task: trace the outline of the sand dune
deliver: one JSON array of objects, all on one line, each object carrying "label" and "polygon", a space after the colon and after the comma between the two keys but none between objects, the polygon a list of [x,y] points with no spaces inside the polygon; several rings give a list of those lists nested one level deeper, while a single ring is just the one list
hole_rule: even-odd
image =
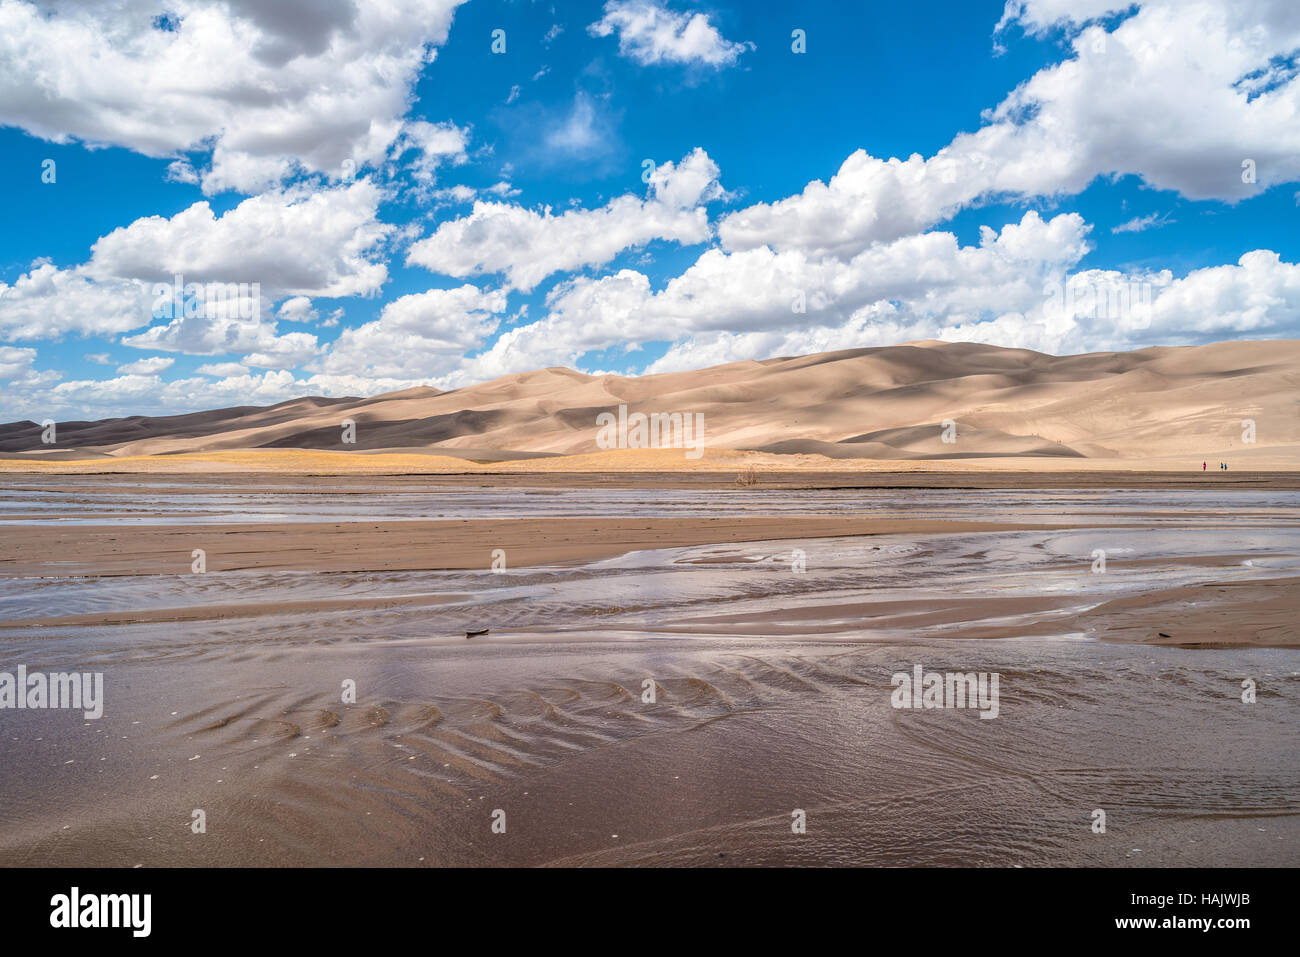
[{"label": "sand dune", "polygon": [[[930,342],[729,364],[695,371],[635,377],[593,376],[559,368],[516,374],[448,393],[422,387],[365,399],[305,397],[265,408],[239,407],[184,415],[60,423],[55,447],[41,444],[41,428],[31,421],[0,425],[0,453],[7,459],[54,461],[108,455],[118,458],[255,450],[306,450],[424,455],[482,462],[531,459],[534,467],[553,467],[548,456],[610,457],[597,446],[597,416],[626,404],[630,413],[703,415],[703,446],[713,450],[744,450],[780,456],[899,462],[1011,459],[1033,464],[1172,460],[1182,469],[1188,461],[1232,459],[1244,467],[1283,468],[1300,466],[1300,340],[1225,343],[1060,357],[981,344]],[[1255,422],[1256,442],[1243,444],[1243,420]],[[356,422],[355,444],[343,443],[344,420]]]}]

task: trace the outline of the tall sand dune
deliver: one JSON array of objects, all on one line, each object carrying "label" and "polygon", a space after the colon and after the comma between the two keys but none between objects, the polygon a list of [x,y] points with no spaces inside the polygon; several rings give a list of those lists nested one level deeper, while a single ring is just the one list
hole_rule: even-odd
[{"label": "tall sand dune", "polygon": [[[79,456],[133,457],[249,450],[314,450],[348,452],[416,452],[484,462],[599,453],[597,416],[626,404],[630,413],[704,415],[702,445],[710,449],[881,461],[989,459],[1059,460],[1150,460],[1189,457],[1217,462],[1225,456],[1300,467],[1300,340],[1232,342],[1061,357],[976,343],[927,342],[729,364],[693,371],[635,377],[587,375],[560,367],[520,373],[450,392],[421,387],[363,399],[306,397],[267,407],[239,407],[179,415],[59,423],[55,446],[42,445],[40,425],[25,421],[0,426],[0,455],[54,461]],[[343,442],[344,420],[355,422],[355,445]],[[1245,441],[1253,422],[1254,442]]]}]

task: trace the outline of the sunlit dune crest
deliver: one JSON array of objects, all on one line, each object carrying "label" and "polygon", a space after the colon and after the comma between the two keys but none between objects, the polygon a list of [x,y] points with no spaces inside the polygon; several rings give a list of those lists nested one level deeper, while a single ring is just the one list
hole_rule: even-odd
[{"label": "sunlit dune crest", "polygon": [[[514,374],[448,393],[422,387],[363,399],[307,397],[264,408],[244,407],[173,416],[59,424],[55,442],[42,442],[42,427],[33,421],[0,426],[0,470],[119,471],[496,472],[782,469],[903,470],[992,468],[1043,471],[1143,468],[1181,470],[1201,463],[1264,470],[1300,468],[1300,340],[1233,342],[1060,357],[982,344],[929,342],[728,364],[694,371],[634,377],[588,375],[557,368]],[[663,420],[649,439],[602,441],[600,422]],[[666,424],[674,417],[700,425],[683,437]]]}]

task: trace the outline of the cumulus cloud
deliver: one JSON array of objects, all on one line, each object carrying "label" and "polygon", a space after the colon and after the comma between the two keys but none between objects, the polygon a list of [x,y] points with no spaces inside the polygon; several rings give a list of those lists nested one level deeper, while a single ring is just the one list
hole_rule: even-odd
[{"label": "cumulus cloud", "polygon": [[989,298],[981,312],[922,310],[914,303],[880,300],[857,309],[843,322],[814,322],[806,327],[704,332],[674,343],[667,354],[647,368],[648,372],[674,371],[742,359],[884,345],[920,339],[979,342],[1064,355],[1106,350],[1125,350],[1156,345],[1197,345],[1237,338],[1294,337],[1300,325],[1300,265],[1283,262],[1275,252],[1260,250],[1245,254],[1237,264],[1195,270],[1178,279],[1169,271],[1127,273],[1111,270],[1086,270],[1046,282],[1038,295],[1010,296],[1003,304]]},{"label": "cumulus cloud", "polygon": [[316,321],[319,317],[319,312],[313,307],[311,299],[305,296],[296,296],[284,301],[279,307],[276,314],[277,318],[281,320],[306,323]]},{"label": "cumulus cloud", "polygon": [[218,217],[207,201],[200,201],[172,217],[150,216],[117,229],[95,242],[86,272],[101,279],[128,278],[149,282],[169,281],[181,273],[187,282],[260,283],[262,295],[276,299],[282,296],[355,296],[377,292],[387,278],[387,269],[377,254],[394,227],[377,221],[377,209],[383,193],[368,178],[326,190],[294,189],[253,196]]},{"label": "cumulus cloud", "polygon": [[120,409],[131,409],[133,414],[164,415],[244,405],[270,405],[306,395],[338,396],[366,396],[411,386],[413,382],[345,376],[314,375],[300,378],[287,371],[268,371],[260,374],[238,374],[216,379],[204,375],[166,381],[155,375],[124,375],[106,380],[81,380],[35,384],[28,391],[5,396],[10,407],[30,409],[33,413],[61,417],[96,418],[117,414]]},{"label": "cumulus cloud", "polygon": [[689,323],[689,330],[791,326],[808,322],[847,321],[864,306],[903,303],[912,314],[951,317],[978,316],[987,311],[1024,308],[1041,300],[1043,283],[1077,263],[1088,250],[1088,226],[1076,213],[1062,214],[1047,222],[1031,210],[1017,223],[1007,224],[1000,233],[984,227],[978,247],[961,247],[952,233],[931,232],[873,245],[851,258],[815,257],[798,250],[776,252],[766,247],[737,253],[711,250],[647,304],[651,314]]},{"label": "cumulus cloud", "polygon": [[26,419],[40,421],[58,413],[57,404],[49,399],[50,390],[61,379],[61,373],[54,370],[39,370],[35,369],[36,349],[0,346],[0,383],[4,384],[0,392],[0,419],[11,421]]},{"label": "cumulus cloud", "polygon": [[1276,251],[1256,250],[1239,257],[1238,263],[1195,270],[1183,278],[1168,282],[1154,301],[1147,342],[1207,342],[1232,336],[1252,338],[1294,337],[1300,327],[1300,265],[1284,262]]},{"label": "cumulus cloud", "polygon": [[214,316],[203,315],[177,318],[122,339],[122,345],[136,348],[193,355],[242,355],[242,362],[247,365],[276,369],[294,369],[320,353],[315,335],[297,332],[278,335],[275,323],[256,318],[246,319],[235,316]]},{"label": "cumulus cloud", "polygon": [[769,330],[779,338],[785,330],[858,324],[855,335],[861,335],[865,319],[901,315],[947,322],[975,321],[1003,311],[1031,309],[1043,303],[1045,283],[1062,277],[1088,252],[1088,225],[1076,214],[1061,214],[1047,222],[1033,211],[999,231],[983,229],[979,246],[961,247],[952,233],[932,232],[877,244],[848,259],[810,255],[800,250],[775,251],[767,247],[733,253],[718,249],[706,250],[689,269],[655,293],[647,276],[629,268],[601,278],[580,277],[560,284],[546,297],[550,313],[536,323],[506,332],[488,351],[466,362],[465,370],[479,377],[521,370],[529,359],[536,365],[575,364],[584,353],[630,342],[681,342],[721,332]]},{"label": "cumulus cloud", "polygon": [[[1050,178],[1042,183],[1025,164],[1019,171],[1030,189],[1044,193],[1053,181],[1059,190],[1076,192],[1101,174],[1136,174],[1150,186],[1177,191],[1190,198],[1236,200],[1257,194],[1266,185],[1300,179],[1300,127],[1294,121],[1300,102],[1300,85],[1292,79],[1256,96],[1238,87],[1239,82],[1300,47],[1300,8],[1288,0],[1250,0],[1246,4],[1219,0],[1151,0],[1108,33],[1101,24],[1086,27],[1072,39],[1073,58],[1033,75],[991,113],[991,126],[975,145],[997,146],[990,154],[998,160],[1024,159],[1029,149],[1041,150]],[[1248,158],[1258,166],[1258,182],[1246,182],[1241,165]],[[1053,4],[1028,4],[1044,20]],[[1003,181],[1001,187],[1022,192],[1013,182]]]},{"label": "cumulus cloud", "polygon": [[24,348],[4,346],[0,346],[0,381],[7,381],[15,379],[27,373],[35,360],[37,354],[35,348]]},{"label": "cumulus cloud", "polygon": [[647,199],[624,194],[598,209],[575,209],[557,215],[548,207],[534,211],[519,205],[495,202],[476,202],[470,215],[441,224],[432,235],[413,244],[406,262],[458,278],[502,273],[508,287],[528,292],[553,273],[607,263],[622,251],[658,239],[689,245],[704,242],[711,236],[705,204],[723,195],[717,165],[699,148],[677,163],[665,163],[652,172]]},{"label": "cumulus cloud", "polygon": [[470,283],[454,289],[432,289],[425,292],[403,296],[387,304],[376,321],[343,330],[315,369],[323,373],[422,381],[445,373],[457,366],[465,353],[477,349],[496,328],[507,303],[505,291],[485,292]]},{"label": "cumulus cloud", "polygon": [[171,162],[167,167],[164,178],[169,182],[174,182],[197,186],[200,182],[198,173],[187,159],[179,159]]},{"label": "cumulus cloud", "polygon": [[128,331],[147,324],[150,320],[151,294],[146,284],[110,276],[99,282],[92,278],[85,267],[59,269],[49,262],[39,261],[10,285],[0,281],[0,338],[7,340],[58,339],[69,333],[85,335],[111,335]]},{"label": "cumulus cloud", "polygon": [[1002,17],[995,28],[995,33],[1000,33],[1014,24],[1018,24],[1029,33],[1040,34],[1055,26],[1066,26],[1083,23],[1126,10],[1133,5],[1131,0],[1007,0]]},{"label": "cumulus cloud", "polygon": [[[1295,71],[1269,71],[1271,64],[1300,48],[1300,9],[1290,0],[1252,0],[1245,5],[1215,0],[1145,0],[1138,11],[1108,30],[1098,22],[1074,30],[1068,59],[1039,71],[985,115],[985,124],[973,133],[961,133],[933,157],[881,160],[860,150],[851,155],[828,183],[813,181],[799,195],[733,212],[719,226],[719,237],[727,248],[740,250],[767,246],[842,254],[934,226],[964,207],[994,196],[1025,198],[1077,194],[1101,175],[1137,175],[1148,185],[1196,199],[1242,200],[1276,183],[1300,181],[1300,81]],[[1081,6],[1070,1],[1009,4],[1009,19],[1039,30],[1061,22],[1075,25],[1128,4],[1100,3]],[[1266,84],[1241,85],[1262,72],[1271,77]]]},{"label": "cumulus cloud", "polygon": [[998,231],[984,227],[978,246],[961,246],[950,232],[930,232],[874,245],[848,259],[763,248],[738,252],[711,249],[657,293],[646,276],[628,268],[601,278],[578,278],[558,285],[548,296],[549,315],[537,322],[508,331],[487,351],[463,363],[458,384],[542,365],[581,365],[582,355],[614,346],[659,341],[671,343],[666,355],[648,366],[646,372],[676,371],[727,362],[934,338],[986,342],[1061,354],[1162,344],[1197,344],[1229,338],[1294,335],[1300,324],[1300,268],[1265,250],[1246,254],[1236,265],[1201,269],[1177,279],[1168,271],[1076,270],[1089,248],[1089,226],[1076,214],[1061,214],[1047,221],[1032,211]]},{"label": "cumulus cloud", "polygon": [[972,198],[971,184],[914,155],[906,160],[880,160],[859,149],[849,156],[829,183],[811,181],[801,193],[770,203],[759,203],[727,215],[719,225],[718,234],[723,246],[734,251],[768,246],[778,249],[800,249],[813,254],[850,254],[875,241],[886,241],[920,231],[951,215]]},{"label": "cumulus cloud", "polygon": [[140,0],[107,3],[55,0],[40,5],[22,0],[0,0],[0,122],[52,141],[123,146],[148,156],[167,157],[190,151],[211,151],[211,165],[200,174],[206,191],[262,192],[294,171],[323,172],[337,179],[349,159],[356,169],[381,162],[400,131],[418,72],[445,40],[458,0],[394,0],[381,4],[336,0],[172,0],[163,19],[156,4]]},{"label": "cumulus cloud", "polygon": [[236,362],[223,362],[221,363],[209,363],[200,365],[196,371],[201,374],[220,378],[241,377],[249,375],[249,369],[243,364]]},{"label": "cumulus cloud", "polygon": [[459,184],[454,186],[434,190],[429,194],[429,198],[438,204],[462,204],[471,203],[478,195],[476,189]]},{"label": "cumulus cloud", "polygon": [[404,162],[414,184],[416,199],[427,201],[434,188],[439,168],[445,165],[458,166],[468,162],[469,131],[452,123],[432,123],[425,121],[410,121],[403,126],[403,130],[392,150],[392,159]]},{"label": "cumulus cloud", "polygon": [[123,340],[126,345],[161,351],[211,355],[242,352],[248,364],[271,368],[295,368],[319,353],[315,337],[304,333],[277,334],[274,322],[263,320],[263,304],[288,296],[278,315],[287,321],[306,322],[318,318],[309,298],[363,295],[377,293],[388,276],[380,253],[393,228],[376,219],[381,192],[368,180],[315,192],[305,188],[250,197],[219,217],[204,200],[171,217],[148,216],[111,232],[94,243],[88,263],[67,270],[40,261],[11,285],[0,282],[0,339],[9,340],[58,339],[69,333],[109,336],[138,330],[159,317],[167,321]]},{"label": "cumulus cloud", "polygon": [[598,37],[618,36],[620,54],[643,65],[658,64],[701,64],[716,68],[734,65],[745,51],[755,47],[749,42],[731,42],[724,38],[705,13],[699,12],[688,13],[669,10],[661,0],[611,0],[605,4],[602,18],[588,27],[589,34]]},{"label": "cumulus cloud", "polygon": [[175,361],[172,357],[148,357],[118,366],[117,373],[125,375],[155,375],[171,367]]}]

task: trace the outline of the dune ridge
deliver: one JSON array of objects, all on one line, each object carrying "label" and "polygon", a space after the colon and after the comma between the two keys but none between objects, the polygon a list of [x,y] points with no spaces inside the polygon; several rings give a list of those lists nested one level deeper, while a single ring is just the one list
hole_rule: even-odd
[{"label": "dune ridge", "polygon": [[[519,373],[453,391],[422,387],[366,398],[303,397],[267,407],[245,406],[179,415],[59,423],[55,446],[41,444],[41,426],[29,421],[0,425],[0,468],[9,471],[35,463],[72,467],[175,456],[224,468],[221,453],[264,452],[263,463],[294,461],[269,453],[348,453],[358,469],[410,466],[420,471],[481,466],[547,470],[564,468],[732,468],[737,464],[836,467],[975,462],[1052,470],[1140,462],[1185,469],[1188,457],[1212,462],[1230,456],[1243,467],[1268,469],[1300,467],[1300,340],[1234,342],[1058,357],[1026,350],[971,343],[928,342],[732,363],[699,370],[633,377],[585,374],[559,367]],[[685,460],[681,449],[603,451],[597,443],[597,416],[624,405],[630,413],[703,415],[702,461]],[[343,421],[355,421],[355,444],[343,442]],[[1243,442],[1246,419],[1255,423],[1255,442]]]}]

